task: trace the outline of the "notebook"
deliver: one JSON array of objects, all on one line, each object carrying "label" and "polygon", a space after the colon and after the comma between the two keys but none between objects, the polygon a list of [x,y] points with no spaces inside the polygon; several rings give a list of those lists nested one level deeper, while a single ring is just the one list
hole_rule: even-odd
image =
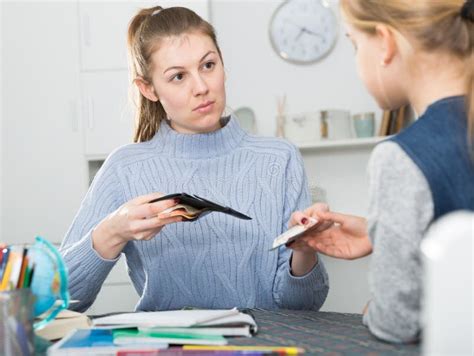
[{"label": "notebook", "polygon": [[223,336],[217,335],[209,335],[191,334],[184,332],[176,332],[172,333],[159,331],[141,331],[133,328],[131,329],[119,329],[113,331],[113,336],[114,344],[119,345],[153,345],[157,343],[163,343],[175,345],[226,345],[227,341]]},{"label": "notebook", "polygon": [[154,327],[152,328],[142,327],[138,330],[146,332],[154,331],[159,332],[180,333],[193,334],[206,335],[239,336],[250,337],[257,332],[257,324],[251,315],[240,312],[239,314],[227,316],[219,319],[186,328],[172,327]]},{"label": "notebook", "polygon": [[[235,308],[231,309],[217,310],[180,310],[168,311],[146,312],[126,313],[98,318],[93,320],[94,327],[116,328],[117,327],[190,327],[200,325],[219,325],[218,320],[226,317],[239,315],[239,310]],[[214,322],[216,324],[208,324]]]},{"label": "notebook", "polygon": [[89,319],[86,315],[74,311],[68,310],[63,310],[57,315],[55,319],[45,326],[45,327],[35,331],[36,334],[41,337],[48,340],[54,340],[61,339],[75,329],[86,329],[90,327],[91,323]]},{"label": "notebook", "polygon": [[113,330],[101,329],[79,329],[73,331],[60,341],[48,348],[47,356],[67,356],[100,355],[114,355],[120,351],[154,351],[158,349],[165,349],[169,347],[166,343],[150,343],[147,345],[138,345],[134,344],[130,345],[114,345]]}]

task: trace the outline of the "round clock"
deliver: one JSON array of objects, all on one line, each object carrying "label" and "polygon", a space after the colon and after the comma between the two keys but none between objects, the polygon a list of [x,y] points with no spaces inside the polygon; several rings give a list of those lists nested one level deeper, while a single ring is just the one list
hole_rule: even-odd
[{"label": "round clock", "polygon": [[290,62],[301,64],[312,63],[322,58],[330,52],[334,45],[336,40],[338,29],[338,23],[335,15],[325,0],[290,0],[285,2],[277,8],[271,20],[269,29],[271,42],[274,49],[282,58]]}]

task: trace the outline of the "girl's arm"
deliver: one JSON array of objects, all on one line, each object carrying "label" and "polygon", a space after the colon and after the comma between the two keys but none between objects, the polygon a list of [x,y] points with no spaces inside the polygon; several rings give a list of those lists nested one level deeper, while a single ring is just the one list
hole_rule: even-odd
[{"label": "girl's arm", "polygon": [[422,275],[419,247],[422,239],[433,217],[433,201],[427,181],[416,165],[396,143],[388,142],[377,146],[373,153],[369,165],[370,191],[370,201],[368,221],[368,229],[373,248],[369,273],[369,282],[371,297],[367,313],[364,317],[364,322],[375,336],[391,342],[411,342],[418,338],[420,330],[420,319]]}]

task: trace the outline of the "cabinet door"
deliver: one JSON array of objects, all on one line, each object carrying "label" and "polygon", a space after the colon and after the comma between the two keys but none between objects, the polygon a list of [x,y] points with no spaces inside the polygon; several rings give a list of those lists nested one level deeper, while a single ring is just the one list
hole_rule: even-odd
[{"label": "cabinet door", "polygon": [[2,210],[0,216],[2,223],[1,240],[8,243],[34,242],[35,235],[40,234],[51,241],[57,242],[61,241],[76,213],[87,187],[87,183],[82,144],[82,132],[79,121],[80,95],[78,25],[77,3],[71,2],[32,2],[10,1],[1,3],[2,11],[1,25],[2,67],[1,91],[3,105],[2,126],[3,133],[0,142],[2,146]]},{"label": "cabinet door", "polygon": [[129,87],[128,82],[128,76],[126,71],[108,71],[104,72],[82,73],[82,109],[85,134],[85,152],[88,157],[104,157],[116,148],[122,145],[132,142],[133,128],[133,108],[128,96]]},{"label": "cabinet door", "polygon": [[126,284],[112,284],[110,285],[104,284],[92,306],[85,312],[90,315],[97,315],[115,312],[133,312],[136,305],[138,303],[139,297],[132,285],[130,283]]},{"label": "cabinet door", "polygon": [[[156,6],[158,2],[154,1],[141,0],[139,1],[115,2],[116,1],[79,2],[80,26],[81,56],[81,67],[83,71],[111,69],[127,69],[126,38],[127,28],[131,19],[137,11],[141,8]],[[164,7],[179,6],[184,6],[193,10],[203,18],[208,20],[208,0],[191,0],[185,1],[171,0],[159,1],[159,5]]]}]

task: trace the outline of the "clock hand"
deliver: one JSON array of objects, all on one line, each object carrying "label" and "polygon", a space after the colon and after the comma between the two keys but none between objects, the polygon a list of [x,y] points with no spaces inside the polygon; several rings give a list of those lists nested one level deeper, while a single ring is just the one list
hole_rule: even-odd
[{"label": "clock hand", "polygon": [[300,36],[305,33],[305,30],[306,29],[302,28],[296,37],[295,40],[296,41],[300,38],[298,37],[302,37]]},{"label": "clock hand", "polygon": [[304,27],[303,26],[303,31],[311,35],[321,38],[323,38],[320,34],[313,31],[309,30]]}]

